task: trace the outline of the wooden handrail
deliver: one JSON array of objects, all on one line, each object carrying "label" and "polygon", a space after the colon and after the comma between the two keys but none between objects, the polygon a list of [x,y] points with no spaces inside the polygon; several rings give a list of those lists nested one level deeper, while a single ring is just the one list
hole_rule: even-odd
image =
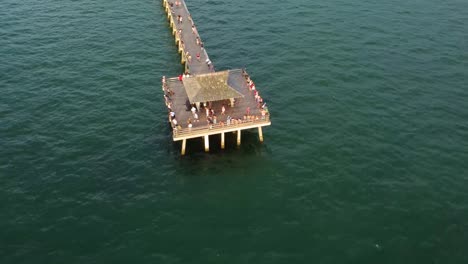
[{"label": "wooden handrail", "polygon": [[224,130],[230,128],[238,128],[247,127],[255,124],[270,123],[270,119],[268,113],[265,118],[261,118],[257,120],[244,120],[232,122],[228,125],[226,123],[220,124],[222,123],[212,124],[200,127],[192,128],[173,129],[173,137],[177,137],[190,136],[200,134],[206,134],[206,131],[215,131]]}]

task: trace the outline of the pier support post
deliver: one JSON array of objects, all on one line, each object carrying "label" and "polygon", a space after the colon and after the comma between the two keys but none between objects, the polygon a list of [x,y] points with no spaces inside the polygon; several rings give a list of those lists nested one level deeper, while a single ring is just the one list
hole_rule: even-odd
[{"label": "pier support post", "polygon": [[204,136],[205,152],[209,152],[209,136],[207,135]]},{"label": "pier support post", "polygon": [[183,49],[182,43],[179,41],[178,46],[178,52],[182,54],[184,54],[185,53]]},{"label": "pier support post", "polygon": [[238,130],[237,133],[237,146],[240,146],[241,142],[241,130]]},{"label": "pier support post", "polygon": [[258,131],[259,137],[260,142],[263,142],[263,138],[262,127],[258,127]]},{"label": "pier support post", "polygon": [[182,144],[181,155],[185,155],[186,151],[186,139],[183,139]]},{"label": "pier support post", "polygon": [[225,132],[221,133],[221,149],[225,149],[225,133],[223,133]]}]

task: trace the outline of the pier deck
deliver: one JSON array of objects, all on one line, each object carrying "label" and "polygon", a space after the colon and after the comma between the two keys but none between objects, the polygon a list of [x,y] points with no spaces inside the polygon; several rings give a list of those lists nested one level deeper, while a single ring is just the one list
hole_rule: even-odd
[{"label": "pier deck", "polygon": [[[181,128],[175,130],[173,134],[174,141],[191,138],[200,137],[200,134],[218,134],[224,130],[235,131],[241,129],[254,128],[260,126],[266,126],[271,124],[267,110],[261,108],[255,100],[253,92],[249,89],[241,70],[230,70],[231,81],[242,85],[236,86],[236,90],[240,92],[244,97],[235,100],[234,106],[230,106],[230,100],[216,101],[211,103],[211,108],[215,111],[216,119],[216,124],[209,124],[207,120],[206,109],[202,104],[197,110],[198,121],[194,119],[191,109],[192,105],[187,100],[188,97],[182,82],[176,77],[167,80],[167,86],[175,93],[170,98],[172,102],[172,108]],[[226,107],[225,115],[221,114],[221,110],[223,105]],[[188,120],[191,120],[192,128],[188,129]],[[247,119],[247,108],[250,108],[249,119]],[[232,118],[232,123],[227,121],[228,116]]]},{"label": "pier deck", "polygon": [[[203,137],[205,142],[205,151],[209,151],[209,135],[221,134],[221,148],[224,148],[224,134],[228,132],[237,132],[237,146],[241,141],[241,131],[254,128],[258,129],[259,139],[263,143],[263,136],[262,127],[271,125],[270,116],[267,108],[263,104],[263,100],[258,100],[260,94],[255,86],[251,87],[253,82],[245,69],[231,70],[216,72],[212,63],[203,45],[197,29],[191,17],[184,0],[175,1],[162,0],[181,58],[181,63],[185,65],[185,72],[190,74],[190,76],[167,78],[163,77],[163,89],[168,112],[174,112],[177,125],[171,122],[173,118],[168,113],[168,119],[173,130],[173,141],[182,141],[182,156],[185,152],[187,139]],[[191,110],[194,105],[197,110],[195,115]],[[225,111],[224,115],[221,110],[224,105]],[[178,20],[182,16],[182,23]],[[207,110],[213,110],[214,114]]]}]

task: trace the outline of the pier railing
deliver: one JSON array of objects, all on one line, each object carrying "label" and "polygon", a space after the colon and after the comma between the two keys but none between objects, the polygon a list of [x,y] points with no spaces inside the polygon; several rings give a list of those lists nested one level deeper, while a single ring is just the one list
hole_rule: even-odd
[{"label": "pier railing", "polygon": [[244,129],[248,127],[255,127],[270,124],[270,119],[269,114],[264,116],[257,119],[256,118],[250,119],[232,119],[229,124],[223,122],[199,127],[185,128],[173,128],[173,137],[174,139],[178,138],[191,137],[209,134],[218,134],[224,131],[226,132],[240,130]]}]

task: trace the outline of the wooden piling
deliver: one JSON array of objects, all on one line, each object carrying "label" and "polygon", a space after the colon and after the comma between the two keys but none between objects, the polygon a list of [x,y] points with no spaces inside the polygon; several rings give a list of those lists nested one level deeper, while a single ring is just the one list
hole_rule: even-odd
[{"label": "wooden piling", "polygon": [[259,137],[260,142],[263,142],[263,138],[262,127],[258,127],[258,131]]},{"label": "wooden piling", "polygon": [[225,134],[223,131],[221,134],[221,149],[224,149],[225,147]]},{"label": "wooden piling", "polygon": [[186,151],[186,139],[183,139],[182,144],[181,155],[185,155]]},{"label": "wooden piling", "polygon": [[209,152],[209,136],[207,135],[204,136],[205,152]]}]

